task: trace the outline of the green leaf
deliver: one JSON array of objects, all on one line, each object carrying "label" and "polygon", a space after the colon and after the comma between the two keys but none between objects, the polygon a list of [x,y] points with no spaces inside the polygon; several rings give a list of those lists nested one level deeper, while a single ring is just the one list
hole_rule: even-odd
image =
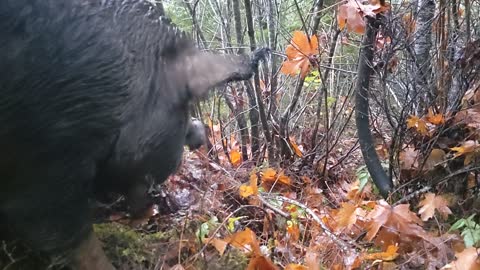
[{"label": "green leaf", "polygon": [[213,216],[209,221],[202,223],[199,229],[197,230],[196,235],[201,241],[202,243],[205,238],[209,234],[211,229],[216,227],[219,225],[218,218],[215,216]]},{"label": "green leaf", "polygon": [[449,230],[449,232],[455,230],[457,230],[464,227],[466,224],[466,220],[464,219],[459,219],[459,220],[455,222]]},{"label": "green leaf", "polygon": [[470,247],[474,246],[477,242],[480,242],[480,229],[465,229],[461,234],[463,237],[465,244],[467,248]]}]

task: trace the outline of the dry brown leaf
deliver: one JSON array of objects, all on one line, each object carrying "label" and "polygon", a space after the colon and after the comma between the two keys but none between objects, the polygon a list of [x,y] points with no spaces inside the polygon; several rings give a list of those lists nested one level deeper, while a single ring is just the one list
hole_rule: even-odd
[{"label": "dry brown leaf", "polygon": [[221,239],[215,238],[206,238],[203,240],[204,244],[212,244],[219,253],[221,257],[224,253],[228,244],[229,243]]},{"label": "dry brown leaf", "polygon": [[423,221],[427,221],[429,219],[433,217],[435,210],[437,210],[442,216],[445,220],[447,218],[449,214],[452,214],[451,210],[448,207],[448,201],[440,195],[438,196],[432,193],[428,193],[425,195],[425,199],[420,202],[421,209],[419,210],[419,214],[420,214]]},{"label": "dry brown leaf", "polygon": [[308,269],[317,269],[321,262],[321,258],[319,252],[316,251],[310,247],[309,247],[305,255],[305,263]]},{"label": "dry brown leaf", "polygon": [[[366,25],[365,26],[364,16],[376,17],[375,15],[388,9],[388,6],[382,6],[378,0],[376,3],[364,1],[351,0],[347,0],[344,4],[339,6],[337,16],[337,20],[340,30],[343,30],[346,25],[348,32],[354,32],[358,34],[364,34]],[[367,4],[363,3],[367,2]]]},{"label": "dry brown leaf", "polygon": [[351,203],[347,202],[343,203],[341,203],[341,206],[335,217],[335,221],[336,221],[339,228],[349,227],[356,223],[357,217],[355,211],[356,213],[357,206]]},{"label": "dry brown leaf", "polygon": [[366,237],[366,241],[371,241],[382,227],[386,228],[393,233],[409,236],[421,237],[427,235],[421,226],[423,222],[417,217],[415,213],[411,212],[408,204],[401,204],[393,207],[382,201],[378,204],[377,204],[374,210],[368,214],[367,219],[369,219],[368,225],[368,231]]},{"label": "dry brown leaf", "polygon": [[480,270],[480,262],[479,253],[480,251],[476,249],[478,248],[472,247],[466,249],[459,253],[456,253],[457,260],[454,261],[441,268],[442,269],[447,270],[445,269],[458,270]]},{"label": "dry brown leaf", "polygon": [[411,147],[409,147],[404,150],[405,151],[400,152],[400,156],[399,156],[401,163],[403,169],[411,169],[418,166],[418,155],[419,155],[418,151]]},{"label": "dry brown leaf", "polygon": [[432,149],[431,153],[430,154],[425,163],[424,169],[428,170],[433,169],[436,165],[441,163],[445,160],[446,154],[442,149]]}]

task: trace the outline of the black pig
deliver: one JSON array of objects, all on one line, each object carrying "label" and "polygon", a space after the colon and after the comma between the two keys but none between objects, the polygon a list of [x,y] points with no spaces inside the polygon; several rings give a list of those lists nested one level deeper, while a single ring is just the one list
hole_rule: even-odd
[{"label": "black pig", "polygon": [[128,195],[132,190],[147,185],[145,176],[149,175],[159,183],[165,180],[176,168],[180,162],[189,120],[188,105],[193,98],[204,96],[210,88],[229,81],[249,79],[265,50],[261,50],[251,59],[244,56],[223,56],[199,51],[184,34],[158,17],[144,0],[1,0],[0,5],[0,146],[2,153],[0,160],[0,223],[2,236],[13,236],[36,250],[64,256],[73,269],[115,269],[108,261],[92,231],[90,202],[96,193],[105,191]]}]

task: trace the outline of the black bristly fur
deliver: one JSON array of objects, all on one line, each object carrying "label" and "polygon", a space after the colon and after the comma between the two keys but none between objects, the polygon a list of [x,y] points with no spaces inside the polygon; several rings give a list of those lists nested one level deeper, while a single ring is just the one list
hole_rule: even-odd
[{"label": "black bristly fur", "polygon": [[[0,5],[0,146],[2,152],[0,159],[0,225],[7,229],[0,236],[15,236],[35,249],[55,253],[71,250],[92,230],[90,218],[89,200],[105,192],[115,192],[137,200],[147,184],[144,176],[150,175],[159,183],[165,180],[177,167],[180,162],[189,119],[188,104],[191,98],[200,96],[213,86],[233,80],[249,79],[268,49],[258,50],[251,59],[238,56],[219,57],[200,52],[183,33],[156,14],[145,0],[1,0]],[[144,203],[134,201],[132,209],[142,208]],[[208,73],[211,62],[215,64],[212,74]]]}]

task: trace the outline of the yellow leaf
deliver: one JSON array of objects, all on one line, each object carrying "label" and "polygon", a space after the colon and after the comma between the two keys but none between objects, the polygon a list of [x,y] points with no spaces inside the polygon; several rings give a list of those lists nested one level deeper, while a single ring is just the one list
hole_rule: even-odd
[{"label": "yellow leaf", "polygon": [[418,132],[422,135],[425,136],[429,136],[430,134],[426,122],[418,117],[413,115],[411,115],[407,120],[407,127],[409,128],[413,128],[415,127]]},{"label": "yellow leaf", "polygon": [[478,146],[477,142],[472,140],[467,140],[469,141],[465,141],[462,145],[458,147],[454,147],[450,148],[453,152],[454,151],[458,153],[455,153],[455,157],[456,157],[470,153],[473,153],[478,147]]},{"label": "yellow leaf", "polygon": [[257,195],[258,193],[258,178],[255,172],[256,171],[253,171],[250,176],[250,178],[249,185],[244,185],[246,184],[241,185],[239,189],[239,193],[241,197],[246,198],[252,195]]},{"label": "yellow leaf", "polygon": [[239,193],[241,197],[246,198],[252,195],[254,195],[254,192],[251,186],[247,185],[241,185],[239,189]]},{"label": "yellow leaf", "polygon": [[416,127],[417,124],[420,119],[420,118],[414,115],[410,115],[408,119],[406,120],[407,124],[407,128],[411,128]]}]

